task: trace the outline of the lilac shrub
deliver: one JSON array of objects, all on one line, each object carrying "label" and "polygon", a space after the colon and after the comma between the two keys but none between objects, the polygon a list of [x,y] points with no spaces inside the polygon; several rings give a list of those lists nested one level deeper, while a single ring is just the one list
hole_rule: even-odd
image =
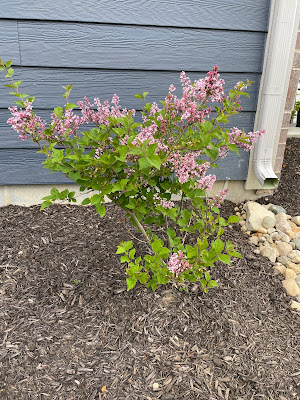
[{"label": "lilac shrub", "polygon": [[[126,265],[128,291],[139,282],[155,290],[159,284],[174,282],[178,285],[199,281],[204,291],[218,284],[210,277],[209,271],[218,260],[229,265],[232,257],[241,257],[230,242],[223,243],[221,237],[225,226],[238,220],[237,216],[232,216],[226,221],[220,214],[219,208],[226,196],[227,189],[212,197],[207,196],[217,178],[207,171],[217,167],[217,161],[232,151],[238,152],[239,147],[249,150],[264,131],[246,133],[235,127],[228,130],[225,126],[231,116],[241,111],[240,96],[248,94],[244,91],[252,82],[240,82],[226,95],[223,88],[224,80],[220,78],[217,65],[205,77],[192,83],[183,71],[180,76],[183,94],[180,98],[175,95],[176,87],[170,84],[168,95],[159,103],[146,103],[147,92],[135,96],[144,102],[141,124],[134,121],[135,110],[121,109],[118,96],[114,95],[111,102],[107,100],[102,103],[97,97],[92,104],[86,97],[76,104],[68,102],[71,86],[65,87],[65,106],[54,108],[49,125],[35,114],[32,107],[34,98],[19,92],[20,81],[15,82],[12,78],[14,72],[9,61],[5,63],[0,59],[0,68],[12,82],[6,86],[14,90],[12,94],[17,97],[16,106],[10,108],[12,116],[8,122],[22,140],[30,139],[39,145],[40,152],[46,155],[44,166],[54,172],[61,172],[80,185],[80,191],[90,190],[92,194],[80,203],[94,205],[101,218],[105,215],[105,196],[124,211],[129,220],[143,234],[145,251],[138,255],[132,241],[124,241],[117,247],[117,254],[121,254],[121,263]],[[59,200],[77,201],[73,193],[66,190],[60,192],[54,187],[49,196],[43,197],[42,209]],[[81,132],[84,124],[94,124],[93,128]],[[73,113],[77,106],[81,115]],[[215,116],[211,115],[214,104]],[[153,229],[157,225],[160,229]]]}]

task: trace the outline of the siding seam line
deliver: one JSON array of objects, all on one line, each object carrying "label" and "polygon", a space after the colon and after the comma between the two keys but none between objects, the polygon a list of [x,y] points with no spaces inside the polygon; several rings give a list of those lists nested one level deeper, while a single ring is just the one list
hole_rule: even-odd
[{"label": "siding seam line", "polygon": [[22,66],[21,51],[20,46],[20,42],[19,27],[19,20],[17,20],[17,28],[18,42],[19,52],[20,66]]}]

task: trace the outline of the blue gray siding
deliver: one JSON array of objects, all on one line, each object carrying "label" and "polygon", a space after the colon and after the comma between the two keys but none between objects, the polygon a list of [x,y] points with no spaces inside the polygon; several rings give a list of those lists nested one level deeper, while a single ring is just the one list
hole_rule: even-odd
[{"label": "blue gray siding", "polygon": [[[232,119],[231,124],[252,131],[255,113],[264,52],[264,46],[268,23],[269,0],[166,0],[108,1],[104,0],[84,1],[53,0],[50,5],[40,1],[0,0],[0,57],[5,60],[12,59],[15,67],[15,78],[24,81],[23,92],[36,96],[35,106],[38,114],[48,121],[53,107],[63,104],[61,85],[74,84],[70,100],[74,102],[86,96],[91,99],[99,96],[101,100],[110,99],[114,93],[118,93],[123,107],[140,109],[140,101],[132,96],[143,91],[149,91],[149,101],[163,99],[170,84],[174,83],[180,93],[179,73],[184,69],[192,80],[203,76],[214,65],[218,63],[227,88],[231,88],[237,81],[249,79],[255,82],[250,89],[251,100],[243,100],[243,112]],[[63,175],[51,174],[41,167],[42,156],[35,153],[36,147],[29,141],[21,141],[6,123],[9,113],[7,109],[13,101],[6,88],[0,86],[0,185],[69,182]],[[246,179],[249,154],[242,151],[240,158],[234,155],[222,161],[217,175],[218,179]],[[0,84],[6,83],[0,75]]]}]

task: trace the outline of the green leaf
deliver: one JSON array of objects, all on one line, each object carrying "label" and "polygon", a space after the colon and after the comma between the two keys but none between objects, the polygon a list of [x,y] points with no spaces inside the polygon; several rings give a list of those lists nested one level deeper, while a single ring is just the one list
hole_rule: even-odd
[{"label": "green leaf", "polygon": [[159,253],[160,249],[161,249],[162,245],[161,241],[158,239],[156,240],[152,243],[152,249],[155,253]]},{"label": "green leaf", "polygon": [[125,241],[127,242],[123,242],[122,244],[125,250],[128,251],[133,247],[133,242],[131,241]]},{"label": "green leaf", "polygon": [[224,244],[218,237],[213,243],[212,241],[212,246],[215,250],[217,254],[222,252],[222,251],[224,248]]},{"label": "green leaf", "polygon": [[83,200],[81,204],[83,205],[87,205],[91,203],[91,200],[88,198],[87,198]]},{"label": "green leaf", "polygon": [[131,290],[136,285],[137,281],[137,279],[133,278],[128,278],[126,279],[127,285],[127,291]]},{"label": "green leaf", "polygon": [[210,280],[210,274],[207,272],[206,271],[204,275],[207,282],[208,281]]},{"label": "green leaf", "polygon": [[161,160],[159,156],[157,155],[152,155],[148,157],[147,158],[147,159],[151,165],[153,165],[156,169],[160,169],[161,165]]},{"label": "green leaf", "polygon": [[168,227],[167,233],[170,239],[173,239],[176,235],[176,233],[173,229],[169,228]]},{"label": "green leaf", "polygon": [[57,117],[58,118],[60,119],[63,115],[63,108],[59,107],[55,107],[57,108],[54,108],[53,112]]},{"label": "green leaf", "polygon": [[146,168],[150,166],[150,164],[148,160],[149,159],[144,158],[140,158],[138,161],[139,165],[139,169],[141,170]]},{"label": "green leaf", "polygon": [[231,215],[228,219],[228,223],[235,223],[240,221],[240,218],[239,217],[235,215]]},{"label": "green leaf", "polygon": [[149,93],[150,92],[143,92],[143,98],[145,98]]},{"label": "green leaf", "polygon": [[78,107],[78,105],[73,103],[68,103],[65,108],[67,110],[73,109],[77,107]]},{"label": "green leaf", "polygon": [[141,94],[137,94],[133,96],[137,98],[138,98],[142,100],[143,100],[143,96]]},{"label": "green leaf", "polygon": [[231,263],[230,257],[229,256],[225,254],[222,254],[218,256],[218,259],[224,263],[228,265],[232,264]]},{"label": "green leaf", "polygon": [[133,249],[131,249],[129,253],[129,257],[130,259],[134,259],[135,254],[136,250],[134,247]]},{"label": "green leaf", "polygon": [[141,284],[145,284],[148,280],[149,279],[149,275],[146,273],[141,273],[138,278],[138,279]]},{"label": "green leaf", "polygon": [[15,71],[11,68],[9,68],[5,76],[5,77],[9,78],[7,77],[12,77],[14,72]]},{"label": "green leaf", "polygon": [[51,201],[47,200],[48,201],[44,201],[41,205],[40,211],[41,210],[42,210],[50,206],[51,205]]},{"label": "green leaf", "polygon": [[124,247],[119,245],[117,249],[116,254],[121,254],[125,252],[125,251]]},{"label": "green leaf", "polygon": [[5,68],[9,68],[12,64],[12,61],[10,60],[11,61],[7,61],[5,65],[7,67]]},{"label": "green leaf", "polygon": [[218,287],[218,285],[216,281],[214,280],[210,280],[207,285],[209,288],[216,287]]},{"label": "green leaf", "polygon": [[99,205],[98,203],[96,206],[96,210],[100,216],[100,217],[104,217],[106,213],[106,210],[104,205],[102,204]]},{"label": "green leaf", "polygon": [[122,257],[121,255],[120,262],[123,263],[128,263],[129,261],[129,257],[127,255],[123,255]]}]

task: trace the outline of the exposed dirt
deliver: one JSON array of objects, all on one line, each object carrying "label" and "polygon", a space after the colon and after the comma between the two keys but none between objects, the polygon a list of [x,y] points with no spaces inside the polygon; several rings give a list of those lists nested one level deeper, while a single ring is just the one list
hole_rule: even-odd
[{"label": "exposed dirt", "polygon": [[[57,206],[41,211],[38,206],[27,208],[15,206],[0,207],[0,399],[68,399],[101,400],[145,399],[258,400],[300,399],[300,316],[288,306],[291,299],[285,293],[280,282],[281,277],[276,275],[269,260],[253,253],[254,248],[236,225],[226,230],[224,238],[233,241],[245,258],[234,260],[231,267],[221,264],[212,270],[213,278],[219,282],[219,287],[204,295],[197,285],[182,293],[170,284],[155,291],[139,286],[127,293],[124,268],[115,252],[120,240],[128,240],[130,227],[124,222],[123,213],[109,205],[107,215],[101,220],[93,208],[78,206]],[[283,205],[291,215],[299,214],[299,138],[288,142],[280,188],[269,201]],[[233,213],[234,203],[224,202],[223,213],[227,216]]]}]

